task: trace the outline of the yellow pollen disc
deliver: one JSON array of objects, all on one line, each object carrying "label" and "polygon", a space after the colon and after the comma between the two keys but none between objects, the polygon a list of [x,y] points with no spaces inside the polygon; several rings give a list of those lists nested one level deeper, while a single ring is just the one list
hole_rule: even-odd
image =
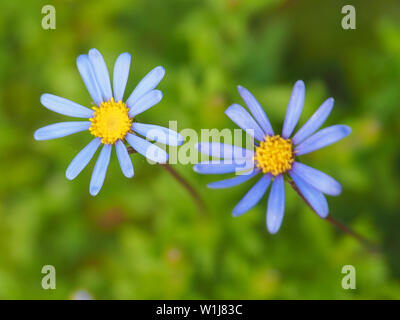
[{"label": "yellow pollen disc", "polygon": [[290,139],[284,139],[278,135],[274,136],[267,136],[265,140],[260,143],[260,146],[256,147],[254,159],[258,168],[262,169],[263,173],[270,173],[275,176],[279,174],[283,173],[291,169],[294,158],[292,148],[292,143]]},{"label": "yellow pollen disc", "polygon": [[111,100],[104,102],[98,107],[93,107],[94,113],[93,117],[89,119],[92,123],[89,129],[92,135],[101,138],[103,144],[114,144],[119,139],[123,139],[131,129],[133,119],[129,118],[128,113],[129,110],[125,103],[121,101],[115,102],[112,97]]}]

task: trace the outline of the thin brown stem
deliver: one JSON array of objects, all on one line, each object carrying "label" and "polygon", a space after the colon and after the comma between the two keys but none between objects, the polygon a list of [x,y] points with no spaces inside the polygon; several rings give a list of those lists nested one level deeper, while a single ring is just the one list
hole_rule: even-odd
[{"label": "thin brown stem", "polygon": [[[204,214],[207,212],[206,209],[205,205],[202,199],[191,184],[180,174],[172,167],[171,167],[168,163],[160,164],[161,168],[162,167],[172,175],[187,191],[191,196],[195,202],[200,212]],[[132,147],[128,147],[128,153],[136,153],[136,151]]]},{"label": "thin brown stem", "polygon": [[[329,222],[343,232],[351,236],[367,247],[371,252],[375,252],[379,251],[378,247],[370,241],[358,233],[354,231],[348,227],[331,216],[327,216],[329,217],[323,219]],[[300,191],[294,181],[289,179],[289,183],[291,186],[298,194],[311,209],[311,210],[315,212],[315,211]]]},{"label": "thin brown stem", "polygon": [[128,147],[127,149],[129,154],[133,154],[138,152],[131,147]]}]

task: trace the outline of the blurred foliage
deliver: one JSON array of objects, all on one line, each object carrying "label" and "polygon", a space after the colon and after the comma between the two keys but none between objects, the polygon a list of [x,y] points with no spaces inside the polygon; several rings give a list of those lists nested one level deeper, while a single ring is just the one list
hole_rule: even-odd
[{"label": "blurred foliage", "polygon": [[[0,13],[0,174],[0,299],[67,299],[80,289],[99,299],[188,299],[192,298],[297,299],[367,299],[400,298],[400,216],[399,211],[400,177],[400,4],[398,0],[370,1],[190,0],[51,1],[57,11],[57,30],[43,30],[41,8],[50,1],[4,1]],[[103,189],[97,197],[90,197],[88,188],[94,160],[75,181],[68,181],[64,174],[69,162],[91,138],[86,132],[51,141],[39,142],[33,140],[33,132],[41,126],[69,119],[49,111],[40,105],[39,96],[46,91],[85,105],[91,102],[75,65],[75,58],[94,46],[101,51],[110,69],[119,53],[128,51],[134,56],[127,92],[154,66],[164,65],[167,73],[159,87],[164,93],[163,102],[139,116],[141,121],[163,125],[176,119],[180,128],[236,128],[223,113],[232,102],[242,103],[235,86],[240,84],[250,89],[263,105],[275,127],[280,129],[293,83],[302,78],[307,87],[306,102],[301,119],[302,124],[328,96],[335,97],[335,107],[326,125],[342,123],[352,126],[354,132],[340,143],[304,157],[304,161],[336,177],[343,185],[343,195],[329,200],[332,215],[382,245],[381,253],[372,254],[355,241],[315,215],[288,186],[284,223],[279,233],[271,237],[265,226],[266,200],[242,217],[232,218],[231,211],[250,184],[223,191],[210,191],[205,185],[214,178],[195,174],[191,166],[175,165],[176,169],[196,187],[204,198],[210,211],[208,216],[201,215],[185,190],[162,167],[149,165],[140,155],[132,155],[136,176],[130,180],[122,176],[114,153]],[[353,3],[357,11],[357,30],[341,29],[341,6]],[[53,264],[57,271],[57,290],[41,289],[42,265]],[[342,265],[355,265],[357,272],[357,290],[341,289]]]}]

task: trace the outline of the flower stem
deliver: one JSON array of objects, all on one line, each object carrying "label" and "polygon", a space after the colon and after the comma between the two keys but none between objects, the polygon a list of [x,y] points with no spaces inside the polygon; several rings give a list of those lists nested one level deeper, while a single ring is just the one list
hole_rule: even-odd
[{"label": "flower stem", "polygon": [[[331,216],[327,216],[329,217],[323,219],[329,222],[343,232],[351,236],[367,247],[371,252],[378,252],[379,248],[369,240],[363,236],[356,232],[351,229]],[[289,183],[291,186],[298,194],[311,209],[311,210],[315,212],[315,211],[302,194],[293,180],[289,179]]]},{"label": "flower stem", "polygon": [[[206,214],[206,208],[204,203],[202,199],[191,184],[180,174],[167,163],[160,164],[161,168],[162,167],[172,175],[187,191],[191,196],[195,202],[197,206],[199,211],[203,214]],[[136,153],[136,150],[135,150],[131,147],[128,148],[128,153]]]}]

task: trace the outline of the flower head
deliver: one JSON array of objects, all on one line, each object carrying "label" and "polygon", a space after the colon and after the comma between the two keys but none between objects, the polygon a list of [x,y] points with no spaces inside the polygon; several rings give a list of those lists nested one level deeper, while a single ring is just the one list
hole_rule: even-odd
[{"label": "flower head", "polygon": [[114,144],[118,140],[124,139],[124,138],[131,129],[133,119],[128,116],[129,109],[124,102],[121,101],[115,102],[112,97],[111,100],[104,102],[98,107],[93,107],[94,112],[93,117],[89,119],[91,123],[89,130],[93,136],[101,138],[103,144]]},{"label": "flower head", "polygon": [[164,76],[165,72],[164,68],[159,66],[150,71],[139,83],[124,103],[123,98],[129,72],[131,57],[129,53],[122,53],[115,62],[113,77],[113,91],[109,75],[104,59],[98,50],[92,48],[87,55],[80,55],[77,59],[77,66],[81,76],[95,105],[90,109],[69,100],[50,94],[42,94],[41,103],[47,108],[55,112],[65,115],[78,118],[87,118],[88,121],[61,122],[38,129],[34,134],[35,140],[45,140],[63,137],[78,132],[88,130],[94,138],[87,146],[78,153],[67,168],[66,177],[72,180],[85,168],[101,145],[103,146],[93,171],[90,186],[90,192],[93,196],[97,195],[103,185],[113,146],[115,147],[122,172],[128,178],[133,177],[134,169],[125,144],[125,141],[136,151],[152,161],[163,163],[168,162],[168,154],[162,149],[137,135],[141,135],[162,144],[179,145],[183,143],[183,137],[174,131],[160,126],[140,123],[135,121],[136,116],[158,103],[162,98],[162,92],[154,89]]},{"label": "flower head", "polygon": [[329,209],[324,194],[336,196],[341,193],[342,187],[336,180],[324,173],[299,162],[297,157],[314,151],[334,143],[350,134],[351,128],[344,125],[336,125],[317,131],[322,125],[332,110],[334,102],[332,98],[327,99],[302,127],[292,136],[301,114],[305,97],[305,86],[303,81],[297,81],[294,86],[288,106],[281,134],[275,134],[267,116],[261,106],[252,94],[246,89],[239,85],[238,90],[251,113],[239,105],[234,104],[225,111],[228,117],[241,128],[251,135],[254,140],[255,150],[251,150],[220,143],[200,143],[196,146],[200,152],[215,157],[222,158],[222,160],[209,162],[203,162],[195,165],[194,170],[203,174],[217,174],[238,172],[243,170],[247,173],[229,179],[215,182],[209,184],[209,188],[226,188],[236,186],[258,175],[262,176],[233,209],[233,216],[239,216],[251,209],[261,200],[272,181],[271,189],[268,200],[266,220],[267,229],[273,234],[279,231],[284,216],[285,200],[284,176],[288,174],[308,203],[321,218],[327,217]]},{"label": "flower head", "polygon": [[275,176],[286,172],[291,169],[294,159],[292,147],[292,143],[290,139],[284,139],[278,135],[274,136],[267,136],[265,140],[261,141],[259,146],[256,147],[254,159],[256,167],[262,170],[263,173],[270,173]]}]

